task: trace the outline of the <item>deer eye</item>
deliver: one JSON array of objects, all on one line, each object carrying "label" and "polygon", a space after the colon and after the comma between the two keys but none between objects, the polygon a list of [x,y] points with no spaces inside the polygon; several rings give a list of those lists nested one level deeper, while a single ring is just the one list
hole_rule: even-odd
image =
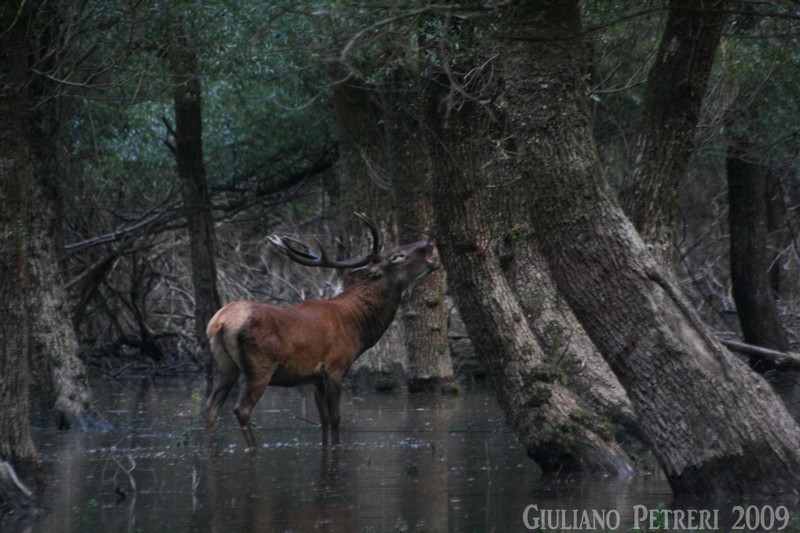
[{"label": "deer eye", "polygon": [[405,260],[406,256],[406,254],[402,252],[398,252],[398,253],[393,254],[390,259],[391,263],[396,263]]}]

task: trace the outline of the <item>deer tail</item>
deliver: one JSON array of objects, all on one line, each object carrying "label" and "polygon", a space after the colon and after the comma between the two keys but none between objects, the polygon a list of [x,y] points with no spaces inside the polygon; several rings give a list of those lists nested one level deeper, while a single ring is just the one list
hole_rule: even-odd
[{"label": "deer tail", "polygon": [[242,365],[241,354],[238,340],[236,334],[223,326],[222,324],[210,324],[208,332],[210,347],[214,364],[218,370],[225,372],[233,370],[234,365],[238,370],[242,370]]}]

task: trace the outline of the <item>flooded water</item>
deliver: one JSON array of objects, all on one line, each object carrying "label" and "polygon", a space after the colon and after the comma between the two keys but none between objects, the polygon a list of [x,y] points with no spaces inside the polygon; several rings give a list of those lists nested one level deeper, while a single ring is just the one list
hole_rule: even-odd
[{"label": "flooded water", "polygon": [[341,445],[322,448],[312,389],[269,389],[253,414],[260,446],[256,453],[244,452],[244,441],[232,415],[233,395],[216,427],[213,450],[203,451],[200,418],[205,383],[195,378],[154,381],[101,382],[93,387],[99,405],[116,426],[108,433],[67,433],[37,430],[34,435],[45,464],[47,487],[39,496],[50,512],[38,519],[29,531],[55,532],[84,531],[347,531],[525,531],[526,525],[535,526],[543,510],[563,509],[560,527],[580,518],[581,510],[603,512],[614,530],[630,530],[637,505],[652,510],[670,504],[671,494],[664,480],[642,479],[631,480],[555,478],[543,479],[504,422],[504,418],[491,394],[483,389],[463,391],[456,396],[361,393],[343,393]]}]

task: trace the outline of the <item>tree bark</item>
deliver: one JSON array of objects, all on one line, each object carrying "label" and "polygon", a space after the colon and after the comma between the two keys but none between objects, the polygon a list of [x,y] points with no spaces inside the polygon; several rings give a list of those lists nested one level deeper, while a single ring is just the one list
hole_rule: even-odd
[{"label": "tree bark", "polygon": [[592,119],[583,79],[588,57],[579,36],[582,32],[577,2],[539,1],[510,5],[498,18],[507,118],[516,138],[516,173],[531,191],[529,214],[556,283],[625,388],[638,413],[642,431],[678,496],[755,497],[796,496],[800,480],[800,430],[769,386],[711,337],[669,276],[664,273],[618,205],[603,173],[592,135]]},{"label": "tree bark", "polygon": [[[762,166],[747,159],[750,152],[745,141],[733,140],[728,152],[726,163],[729,203],[730,261],[732,293],[745,342],[781,352],[788,351],[789,345],[786,333],[781,321],[776,302],[773,296],[769,270],[771,261],[767,248],[768,238],[767,226],[768,206],[767,177]],[[797,384],[798,372],[793,370],[779,370],[775,365],[764,359],[750,357],[750,363],[753,368],[766,376],[790,408],[800,400],[800,389]]]},{"label": "tree bark", "polygon": [[77,337],[72,321],[59,260],[61,225],[59,188],[53,175],[44,168],[45,165],[36,165],[37,173],[30,181],[32,204],[29,217],[29,236],[28,279],[31,373],[31,388],[36,392],[31,405],[34,419],[57,428],[83,431],[110,428],[110,423],[93,407],[85,365],[81,359]]},{"label": "tree bark", "polygon": [[509,259],[503,261],[505,274],[545,355],[547,361],[557,373],[560,381],[604,421],[610,430],[620,426],[628,433],[638,434],[638,422],[632,405],[623,387],[557,288],[550,273],[546,262],[539,249],[532,231],[521,231],[517,225],[507,245],[510,249]]},{"label": "tree bark", "polygon": [[787,351],[789,347],[786,334],[781,324],[777,307],[772,294],[769,277],[770,260],[767,254],[766,245],[768,238],[766,225],[767,219],[767,202],[766,179],[761,166],[746,159],[747,150],[742,141],[732,141],[726,160],[729,202],[730,258],[732,293],[736,306],[745,342],[780,351]]},{"label": "tree bark", "polygon": [[[396,226],[392,214],[394,210],[391,191],[391,177],[385,166],[386,158],[382,110],[376,104],[369,89],[357,80],[349,79],[345,81],[335,80],[333,86],[333,100],[339,139],[339,178],[340,188],[338,214],[343,230],[341,241],[346,248],[350,249],[363,247],[365,232],[363,225],[353,218],[353,212],[365,212],[381,226],[388,244],[396,241]],[[403,320],[395,320],[375,346],[358,358],[350,370],[348,379],[352,385],[381,390],[389,390],[403,386],[408,369],[408,361],[404,343]]]},{"label": "tree bark", "polygon": [[9,461],[22,471],[31,471],[37,468],[38,460],[30,430],[29,407],[28,315],[26,294],[28,186],[28,141],[27,18],[27,7],[18,2],[3,2],[0,6],[0,116],[4,117],[4,125],[0,130],[0,203],[3,207],[0,211],[0,458]]},{"label": "tree bark", "polygon": [[770,250],[769,257],[769,275],[771,289],[776,298],[782,298],[785,287],[793,287],[794,277],[783,268],[784,263],[781,259],[782,252],[791,246],[793,237],[792,232],[788,225],[785,199],[781,181],[781,173],[787,171],[770,168],[766,170],[765,178],[767,182],[766,189],[767,201],[767,230],[768,240],[765,247]]},{"label": "tree bark", "polygon": [[195,52],[184,41],[171,57],[175,86],[173,97],[175,111],[174,150],[176,158],[178,175],[181,181],[190,240],[192,275],[194,290],[194,306],[195,334],[204,360],[208,362],[209,372],[211,367],[211,357],[205,332],[207,324],[222,304],[217,286],[215,233],[210,199],[207,186],[203,150],[201,84]]},{"label": "tree bark", "polygon": [[503,140],[512,137],[506,129],[499,127],[489,135],[493,141],[483,164],[495,227],[495,236],[504,272],[548,361],[558,373],[559,381],[575,394],[612,429],[622,426],[627,436],[638,433],[638,425],[633,407],[617,377],[592,341],[559,291],[536,241],[536,227],[528,218],[527,207],[529,194],[528,185],[508,177],[514,173],[512,153],[515,149]]},{"label": "tree bark", "polygon": [[580,400],[558,381],[554,367],[548,363],[512,290],[507,282],[493,245],[483,183],[479,147],[484,133],[476,125],[482,111],[468,105],[452,112],[445,127],[440,127],[445,118],[435,115],[441,99],[433,95],[430,110],[434,170],[433,198],[436,206],[437,235],[439,247],[454,298],[482,364],[511,427],[532,458],[546,471],[596,471],[619,475],[632,473],[632,463],[603,425],[601,420],[582,406]]},{"label": "tree bark", "polygon": [[677,206],[680,188],[685,176],[687,164],[694,149],[694,136],[709,78],[725,21],[724,0],[670,0],[668,17],[655,62],[649,73],[641,114],[636,129],[636,138],[619,194],[622,207],[644,239],[657,261],[671,272],[674,268],[675,227],[677,219]]},{"label": "tree bark", "polygon": [[[31,177],[30,186],[28,280],[31,372],[31,389],[37,393],[32,396],[31,407],[34,421],[62,429],[108,429],[111,425],[92,405],[89,385],[68,303],[63,272],[63,198],[58,174],[57,137],[65,102],[53,93],[59,89],[45,76],[34,76],[30,84],[31,98],[37,103],[30,115]],[[37,70],[47,72],[57,68],[60,44],[54,36],[57,23],[61,19],[58,9],[51,6],[43,8],[50,17],[51,23],[37,34],[36,50],[40,55],[35,57]]]},{"label": "tree bark", "polygon": [[[430,185],[430,159],[419,123],[408,111],[418,105],[418,99],[403,92],[403,102],[398,101],[390,95],[384,94],[383,99],[387,143],[386,151],[392,176],[392,189],[398,225],[398,241],[403,244],[432,238],[434,222]],[[447,310],[445,301],[446,279],[444,269],[438,269],[425,278],[402,303],[401,315],[404,327],[408,366],[407,382],[410,391],[425,391],[438,390],[454,379],[448,339]]]}]

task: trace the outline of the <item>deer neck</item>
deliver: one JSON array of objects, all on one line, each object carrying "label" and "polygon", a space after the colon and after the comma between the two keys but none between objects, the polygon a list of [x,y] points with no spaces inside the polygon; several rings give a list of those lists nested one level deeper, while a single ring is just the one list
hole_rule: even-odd
[{"label": "deer neck", "polygon": [[395,316],[401,300],[402,291],[382,280],[354,284],[340,296],[348,302],[349,312],[358,330],[361,341],[359,355],[376,344],[388,328]]}]

